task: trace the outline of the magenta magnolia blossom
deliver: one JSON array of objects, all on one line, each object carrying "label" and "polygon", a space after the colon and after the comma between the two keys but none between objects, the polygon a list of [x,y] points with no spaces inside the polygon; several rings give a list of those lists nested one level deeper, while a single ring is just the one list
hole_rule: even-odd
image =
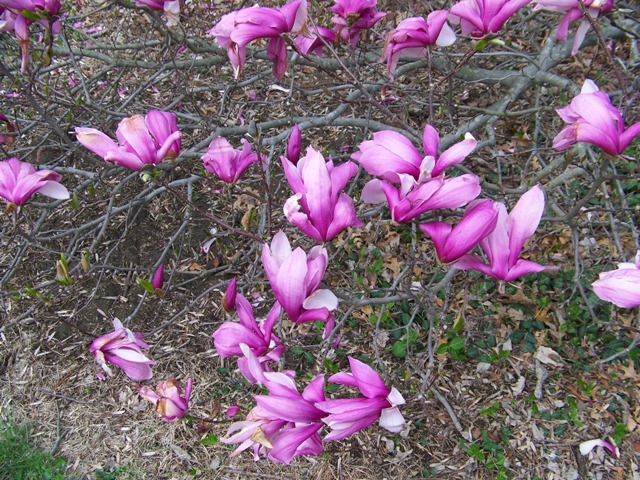
[{"label": "magenta magnolia blossom", "polygon": [[246,57],[246,46],[253,41],[262,38],[268,38],[267,55],[274,63],[274,74],[278,79],[283,75],[287,68],[286,42],[280,36],[287,33],[296,34],[306,31],[307,9],[307,0],[295,0],[279,8],[257,7],[246,8],[224,15],[220,20],[207,34],[215,37],[219,46],[226,49],[228,56],[233,68],[235,77],[238,78],[243,69]]},{"label": "magenta magnolia blossom", "polygon": [[119,144],[100,131],[92,128],[76,127],[75,131],[77,140],[88,149],[110,163],[114,163],[134,171],[138,171],[148,164],[158,164],[166,158],[175,158],[180,154],[182,133],[178,130],[176,119],[173,113],[152,110],[146,116],[136,115],[124,119],[119,123],[116,133]]},{"label": "magenta magnolia blossom", "polygon": [[354,49],[360,40],[360,31],[372,28],[376,23],[384,17],[387,13],[376,11],[377,0],[336,0],[336,4],[330,8],[334,14],[332,21],[335,25],[334,30],[344,42],[348,42]]},{"label": "magenta magnolia blossom", "polygon": [[110,377],[113,374],[107,363],[108,362],[122,368],[126,375],[133,380],[138,381],[147,380],[151,378],[152,374],[150,366],[157,363],[148,358],[142,353],[142,349],[149,349],[148,345],[144,342],[142,333],[134,332],[124,327],[118,318],[113,320],[114,331],[98,338],[93,341],[90,347],[90,352],[94,357],[96,361]]},{"label": "magenta magnolia blossom", "polygon": [[564,150],[576,142],[587,142],[598,146],[608,154],[612,155],[621,154],[640,133],[640,121],[625,129],[623,118],[618,109],[612,105],[607,94],[600,91],[594,82],[586,79],[580,94],[576,96],[568,106],[557,110],[562,119],[569,124],[554,138],[553,147],[559,150]]},{"label": "magenta magnolia blossom", "polygon": [[206,170],[217,175],[222,180],[227,183],[235,183],[239,178],[250,165],[258,161],[258,154],[251,151],[251,146],[247,140],[243,138],[241,142],[243,146],[242,150],[235,150],[229,142],[223,137],[216,137],[211,142],[206,153],[202,158]]},{"label": "magenta magnolia blossom", "polygon": [[144,399],[156,405],[156,412],[158,416],[169,422],[173,422],[185,416],[188,409],[190,396],[192,389],[192,379],[188,378],[185,389],[183,394],[181,386],[175,378],[169,378],[168,380],[158,383],[155,393],[149,386],[137,387],[140,396]]},{"label": "magenta magnolia blossom", "polygon": [[422,17],[413,17],[402,20],[394,30],[388,33],[382,56],[387,61],[387,70],[392,77],[401,55],[422,58],[426,57],[427,47],[436,45],[445,47],[453,44],[456,38],[455,34],[447,22],[447,12],[443,10],[438,10],[430,13],[426,20]]},{"label": "magenta magnolia blossom", "polygon": [[[445,180],[443,173],[445,169],[461,162],[472,152],[477,143],[471,134],[466,134],[464,140],[449,148],[438,157],[437,153],[440,140],[438,133],[432,126],[427,125],[424,130],[423,141],[424,156],[414,147],[409,139],[398,133],[391,131],[374,132],[373,140],[362,142],[359,147],[359,151],[353,154],[352,158],[360,163],[367,172],[380,178],[367,183],[362,192],[362,200],[368,203],[388,202],[393,220],[400,223],[408,221],[427,211],[442,208],[457,208],[467,204],[479,194],[481,190],[478,177],[468,174]],[[399,189],[393,186],[389,182],[402,184]]]},{"label": "magenta magnolia blossom", "polygon": [[256,383],[258,379],[249,367],[247,356],[243,350],[242,345],[247,346],[265,370],[269,371],[268,361],[279,361],[285,349],[279,338],[272,333],[273,327],[279,317],[281,308],[277,302],[264,320],[256,321],[251,305],[246,298],[241,295],[237,295],[235,305],[237,311],[239,322],[224,322],[212,335],[217,353],[223,358],[238,356],[238,366],[242,374],[252,383]]},{"label": "magenta magnolia blossom", "polygon": [[295,46],[299,52],[305,55],[314,54],[322,57],[325,44],[331,45],[335,43],[336,39],[336,35],[334,31],[324,27],[316,26],[317,32],[315,31],[310,32],[309,36],[298,36],[294,41]]},{"label": "magenta magnolia blossom", "polygon": [[365,398],[327,400],[316,403],[316,407],[329,414],[321,420],[330,427],[332,431],[324,437],[324,441],[339,440],[365,428],[379,419],[380,426],[394,433],[399,433],[402,429],[405,421],[397,406],[404,404],[405,400],[395,387],[389,389],[373,369],[359,360],[349,357],[349,361],[352,373],[341,372],[329,378],[329,382],[358,388]]},{"label": "magenta magnolia blossom", "polygon": [[18,205],[22,205],[27,202],[32,195],[37,192],[56,199],[69,199],[69,194],[66,188],[58,182],[62,177],[57,173],[51,170],[37,170],[30,163],[20,161],[16,156],[4,161],[0,161],[0,196],[6,200],[11,204]]},{"label": "magenta magnolia blossom", "polygon": [[455,227],[443,222],[431,222],[420,225],[420,229],[431,238],[434,243],[439,260],[444,263],[452,263],[468,253],[483,239],[492,232],[496,225],[499,211],[497,206],[492,200],[481,200],[472,202],[467,208],[461,220]]},{"label": "magenta magnolia blossom", "polygon": [[548,266],[543,266],[533,262],[519,258],[522,249],[528,238],[532,236],[538,226],[545,207],[544,193],[538,184],[522,196],[508,215],[505,204],[498,203],[499,214],[495,228],[491,234],[481,240],[480,245],[488,259],[489,265],[485,264],[477,255],[465,255],[455,263],[455,268],[465,270],[474,269],[501,281],[511,281],[523,275],[555,268]]},{"label": "magenta magnolia blossom", "polygon": [[331,327],[333,316],[329,313],[337,307],[337,297],[330,290],[319,288],[327,266],[328,256],[325,248],[315,245],[307,255],[299,246],[293,251],[285,234],[280,230],[273,238],[270,248],[266,243],[262,251],[262,261],[265,272],[278,301],[292,321],[301,322],[320,320],[327,322],[327,328]]},{"label": "magenta magnolia blossom", "polygon": [[60,20],[57,17],[61,7],[61,0],[0,0],[0,31],[8,32],[13,30],[20,46],[22,54],[21,63],[21,72],[25,72],[28,66],[29,60],[30,35],[29,27],[34,21],[38,21],[46,30],[46,34],[59,33],[61,28]]},{"label": "magenta magnolia blossom", "polygon": [[136,6],[145,6],[153,10],[164,11],[166,19],[166,25],[169,27],[177,25],[179,23],[180,7],[180,0],[136,0]]},{"label": "magenta magnolia blossom", "polygon": [[452,23],[461,25],[462,34],[478,38],[482,37],[489,33],[497,33],[510,17],[517,11],[533,0],[462,0],[451,7],[449,18]]},{"label": "magenta magnolia blossom", "polygon": [[582,43],[591,24],[583,12],[585,12],[594,19],[600,15],[608,12],[612,10],[614,4],[614,0],[533,0],[536,4],[534,10],[542,9],[551,11],[566,12],[557,28],[556,35],[557,40],[566,40],[568,36],[568,30],[571,23],[578,20],[582,19],[581,23],[575,35],[572,50],[572,56],[577,53]]},{"label": "magenta magnolia blossom", "polygon": [[592,284],[592,288],[598,297],[605,301],[610,302],[622,308],[630,308],[640,306],[640,251],[638,251],[634,263],[629,262],[619,263],[617,270],[609,271],[600,273],[598,280]]},{"label": "magenta magnolia blossom", "polygon": [[323,426],[322,418],[326,416],[325,412],[317,408],[317,404],[324,401],[324,377],[320,375],[310,382],[300,395],[293,380],[283,373],[266,372],[264,385],[271,395],[259,395],[255,397],[257,406],[250,411],[246,420],[232,424],[222,442],[228,444],[241,443],[230,456],[234,456],[249,448],[253,450],[255,461],[262,455],[275,462],[288,464],[296,457],[302,455],[318,455],[322,453],[323,447],[318,432]]},{"label": "magenta magnolia blossom", "polygon": [[357,173],[358,167],[352,162],[347,162],[334,168],[332,159],[326,163],[321,153],[309,147],[305,156],[295,165],[286,158],[281,157],[286,177],[295,195],[287,200],[284,206],[284,212],[288,220],[296,226],[312,239],[322,242],[331,240],[343,230],[348,227],[358,227],[363,225],[357,217],[352,200],[346,193],[342,192],[349,180]]}]

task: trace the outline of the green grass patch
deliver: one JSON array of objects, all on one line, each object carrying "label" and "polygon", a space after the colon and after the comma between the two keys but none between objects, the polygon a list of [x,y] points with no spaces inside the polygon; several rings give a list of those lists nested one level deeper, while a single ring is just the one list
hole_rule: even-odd
[{"label": "green grass patch", "polygon": [[16,424],[11,421],[0,420],[0,480],[69,480],[73,478],[66,475],[64,458],[53,456],[36,445],[30,433],[30,427],[26,424]]}]

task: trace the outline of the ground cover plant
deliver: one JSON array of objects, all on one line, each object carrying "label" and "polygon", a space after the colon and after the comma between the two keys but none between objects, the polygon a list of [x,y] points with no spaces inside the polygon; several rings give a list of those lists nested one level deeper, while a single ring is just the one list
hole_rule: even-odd
[{"label": "ground cover plant", "polygon": [[64,476],[87,478],[635,478],[638,473],[638,357],[640,286],[638,159],[639,112],[637,106],[640,25],[633,2],[474,0],[456,2],[306,1],[260,3],[149,1],[68,2],[0,0],[0,148],[0,195],[5,201],[0,233],[1,401],[66,459]]}]

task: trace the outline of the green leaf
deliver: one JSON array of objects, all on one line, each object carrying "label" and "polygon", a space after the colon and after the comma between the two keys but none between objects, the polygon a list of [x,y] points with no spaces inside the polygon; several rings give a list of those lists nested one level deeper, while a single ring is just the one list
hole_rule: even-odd
[{"label": "green leaf", "polygon": [[483,50],[487,47],[488,42],[486,38],[483,38],[477,42],[475,46],[475,50],[479,52]]},{"label": "green leaf", "polygon": [[464,341],[464,339],[460,337],[454,337],[449,343],[449,348],[454,351],[458,351],[463,350],[465,346]]},{"label": "green leaf", "polygon": [[392,350],[392,354],[397,357],[400,358],[404,358],[407,356],[406,345],[406,341],[402,340],[398,341],[396,341],[393,345]]},{"label": "green leaf", "polygon": [[154,294],[155,290],[153,286],[150,282],[145,279],[138,277],[136,281],[141,286],[149,293]]},{"label": "green leaf", "polygon": [[218,442],[218,437],[212,433],[208,433],[201,441],[202,445],[216,445]]}]

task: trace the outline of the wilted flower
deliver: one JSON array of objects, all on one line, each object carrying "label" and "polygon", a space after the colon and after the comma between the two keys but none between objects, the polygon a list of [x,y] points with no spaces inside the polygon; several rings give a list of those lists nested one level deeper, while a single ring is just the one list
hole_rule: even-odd
[{"label": "wilted flower", "polygon": [[231,425],[226,436],[221,441],[226,444],[241,443],[230,456],[234,456],[249,448],[253,450],[255,461],[262,455],[275,462],[288,464],[296,457],[302,455],[319,455],[323,450],[322,442],[317,432],[323,427],[322,418],[327,414],[315,406],[325,400],[323,389],[325,380],[322,375],[315,377],[300,395],[293,380],[284,373],[266,372],[264,385],[271,395],[259,395],[255,397],[257,406],[250,411],[245,421],[237,422]]},{"label": "wilted flower", "polygon": [[528,238],[532,236],[538,226],[545,207],[544,193],[538,184],[522,196],[508,215],[506,207],[503,203],[496,203],[499,210],[498,219],[494,230],[488,236],[481,240],[480,245],[487,257],[489,264],[485,264],[476,254],[463,256],[455,264],[455,268],[465,270],[474,269],[494,278],[504,281],[511,281],[523,275],[538,272],[556,267],[545,266],[519,258],[522,249]]},{"label": "wilted flower", "polygon": [[243,138],[241,142],[243,146],[242,150],[235,150],[229,142],[223,137],[216,137],[211,142],[206,153],[202,158],[206,170],[217,175],[222,180],[227,183],[234,183],[250,165],[258,161],[258,155],[251,151],[251,146],[247,140]]},{"label": "wilted flower", "polygon": [[640,251],[638,251],[634,263],[629,262],[619,263],[617,270],[609,271],[600,273],[598,280],[592,284],[592,288],[598,297],[605,301],[610,302],[622,308],[630,308],[640,306]]},{"label": "wilted flower", "polygon": [[287,219],[311,238],[321,242],[331,240],[343,230],[348,227],[358,227],[363,225],[357,217],[352,199],[342,191],[350,179],[357,173],[358,167],[352,162],[347,162],[334,168],[332,158],[326,163],[321,153],[309,147],[305,156],[295,165],[285,157],[281,158],[287,180],[295,195],[287,200],[284,206],[284,212]]},{"label": "wilted flower", "polygon": [[180,152],[182,135],[177,126],[175,115],[171,113],[152,110],[146,116],[136,115],[123,119],[119,124],[116,135],[120,144],[115,142],[105,134],[93,128],[76,127],[75,130],[77,139],[82,145],[108,162],[117,164],[131,170],[138,171],[148,164],[158,164],[166,158],[176,158]]},{"label": "wilted flower", "polygon": [[287,68],[286,44],[280,36],[286,33],[296,34],[306,31],[307,9],[307,0],[295,0],[279,8],[257,7],[246,8],[224,15],[220,20],[207,34],[215,37],[219,46],[226,49],[236,78],[240,75],[244,66],[246,55],[246,47],[250,42],[262,38],[268,38],[267,51],[269,57],[274,63],[274,74],[278,79],[283,75]]},{"label": "wilted flower", "polygon": [[[461,162],[472,152],[477,143],[471,134],[466,134],[465,139],[445,151],[438,158],[439,136],[433,126],[427,125],[424,130],[423,141],[424,157],[412,144],[410,140],[397,132],[383,131],[374,133],[373,140],[362,142],[359,147],[359,151],[353,154],[352,158],[360,163],[367,172],[378,177],[366,184],[362,192],[362,200],[368,203],[379,203],[387,201],[393,220],[400,223],[408,221],[427,211],[442,208],[457,208],[467,204],[477,196],[481,190],[478,177],[468,174],[445,180],[443,173],[445,169]],[[388,182],[401,184],[399,190]]]},{"label": "wilted flower", "polygon": [[324,437],[324,441],[339,440],[365,428],[379,419],[380,426],[394,433],[399,433],[402,429],[405,421],[397,406],[404,404],[405,400],[395,387],[387,388],[381,378],[372,368],[355,358],[349,357],[349,362],[352,373],[341,372],[330,377],[329,382],[358,388],[365,398],[328,400],[319,402],[314,406],[329,414],[321,420],[333,430]]},{"label": "wilted flower", "polygon": [[157,414],[168,422],[173,422],[185,416],[189,407],[189,399],[191,396],[191,378],[187,378],[187,385],[184,390],[184,396],[182,393],[182,389],[176,378],[169,378],[169,379],[159,383],[155,392],[149,387],[136,386],[141,397],[155,405]]},{"label": "wilted flower", "polygon": [[303,322],[317,320],[327,321],[332,317],[330,312],[336,308],[338,301],[336,296],[330,290],[319,288],[327,266],[328,256],[326,249],[315,245],[307,255],[300,247],[292,251],[290,244],[285,234],[280,230],[273,238],[271,246],[264,244],[262,251],[262,261],[265,272],[278,301],[293,322]]},{"label": "wilted flower", "polygon": [[152,377],[150,366],[157,363],[148,358],[142,353],[142,349],[149,349],[148,345],[144,342],[142,333],[134,332],[124,327],[118,318],[113,320],[114,331],[98,338],[93,341],[90,347],[90,352],[94,357],[96,361],[110,377],[114,375],[106,362],[111,363],[122,368],[126,375],[133,380],[138,381],[147,380]]},{"label": "wilted flower", "polygon": [[400,22],[396,28],[387,34],[382,58],[386,59],[388,72],[392,78],[401,55],[422,58],[426,57],[427,47],[436,45],[445,47],[453,44],[456,38],[455,34],[447,22],[447,11],[437,9],[429,14],[426,21],[423,17],[411,17]]},{"label": "wilted flower", "polygon": [[156,412],[158,416],[169,422],[173,422],[185,416],[188,409],[189,401],[192,389],[192,379],[188,377],[185,389],[183,393],[179,383],[175,378],[169,378],[168,380],[158,383],[155,393],[149,386],[137,386],[140,396],[144,399],[156,405]]},{"label": "wilted flower", "polygon": [[640,132],[640,121],[625,129],[622,116],[617,108],[613,106],[607,94],[600,91],[594,82],[586,79],[580,94],[576,96],[568,106],[557,110],[562,119],[571,125],[566,127],[554,138],[553,147],[560,151],[577,142],[587,142],[598,146],[608,154],[612,155],[621,154]]},{"label": "wilted flower", "polygon": [[66,188],[58,182],[62,177],[57,173],[51,170],[36,170],[29,162],[23,162],[15,157],[0,162],[0,196],[6,200],[11,204],[18,205],[22,205],[27,202],[32,195],[37,192],[56,199],[69,199],[69,194]]},{"label": "wilted flower", "polygon": [[387,14],[376,10],[377,0],[336,0],[335,4],[331,9],[334,14],[332,21],[335,25],[334,30],[344,42],[348,42],[354,49],[360,40],[360,31],[371,28]]},{"label": "wilted flower", "polygon": [[533,0],[536,4],[533,10],[539,10],[541,9],[566,13],[559,24],[556,33],[556,39],[564,41],[568,36],[568,30],[571,23],[577,20],[582,19],[581,23],[575,35],[572,50],[572,55],[575,55],[579,49],[591,24],[585,17],[585,13],[594,19],[600,15],[608,12],[612,10],[614,4],[614,0]]},{"label": "wilted flower", "polygon": [[482,37],[489,33],[494,33],[498,32],[510,17],[517,11],[533,0],[463,0],[451,6],[449,18],[452,23],[461,25],[462,33],[477,38]]},{"label": "wilted flower", "polygon": [[136,0],[136,6],[145,6],[153,10],[164,11],[166,18],[166,25],[169,27],[177,25],[179,22],[180,8],[180,4],[179,0]]},{"label": "wilted flower", "polygon": [[4,114],[0,113],[0,122],[5,123],[7,131],[8,132],[4,134],[0,133],[0,145],[6,145],[10,148],[14,142],[14,136],[10,134],[15,131],[15,125],[11,122],[8,119]]},{"label": "wilted flower", "polygon": [[443,222],[431,222],[420,225],[420,229],[431,238],[435,246],[438,258],[442,263],[452,263],[473,249],[483,239],[492,232],[496,225],[499,211],[495,203],[490,200],[473,201],[467,208],[461,220],[455,227]]}]

